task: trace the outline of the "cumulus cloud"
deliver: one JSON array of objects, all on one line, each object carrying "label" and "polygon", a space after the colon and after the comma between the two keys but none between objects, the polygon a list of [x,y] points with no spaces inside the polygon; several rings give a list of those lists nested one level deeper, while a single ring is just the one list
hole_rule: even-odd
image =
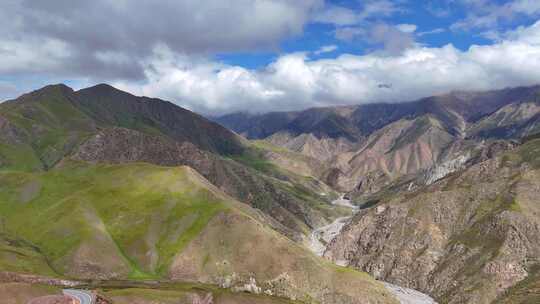
[{"label": "cumulus cloud", "polygon": [[446,32],[446,29],[442,28],[436,28],[431,30],[425,31],[424,31],[416,33],[416,35],[420,37],[428,35],[438,34]]},{"label": "cumulus cloud", "polygon": [[327,6],[317,12],[312,18],[313,21],[323,23],[328,23],[340,26],[351,25],[358,23],[362,20],[362,15],[349,8],[333,5],[330,6]]},{"label": "cumulus cloud", "polygon": [[61,0],[44,1],[22,0],[8,0],[0,2],[0,37],[2,41],[0,48],[0,73],[34,72],[61,73],[68,75],[85,75],[99,79],[117,78],[134,79],[145,76],[139,60],[150,55],[155,47],[163,44],[175,52],[190,54],[206,54],[275,48],[282,39],[300,34],[313,11],[322,5],[323,0],[240,0],[234,1],[210,0],[156,1],[146,0],[134,1],[112,0],[79,1]]},{"label": "cumulus cloud", "polygon": [[[123,82],[115,85],[138,94],[157,96],[174,101],[183,106],[205,113],[219,114],[241,110],[257,111],[284,110],[296,110],[314,106],[322,106],[344,104],[357,104],[373,102],[400,102],[455,90],[484,90],[512,86],[536,84],[540,82],[540,22],[528,27],[522,27],[508,34],[506,39],[493,45],[473,46],[464,52],[450,45],[439,48],[424,47],[417,45],[399,54],[392,55],[376,53],[359,56],[345,54],[333,59],[311,60],[306,52],[283,55],[263,69],[251,70],[204,60],[195,61],[188,56],[177,56],[165,47],[154,50],[155,55],[145,65],[147,81],[144,85]],[[381,90],[380,83],[388,84],[387,88]]]},{"label": "cumulus cloud", "polygon": [[412,25],[402,25],[402,27],[397,27],[386,24],[381,23],[374,26],[370,34],[370,42],[377,44],[382,44],[385,50],[390,53],[395,54],[412,47],[415,43],[413,33],[416,29],[416,27]]}]

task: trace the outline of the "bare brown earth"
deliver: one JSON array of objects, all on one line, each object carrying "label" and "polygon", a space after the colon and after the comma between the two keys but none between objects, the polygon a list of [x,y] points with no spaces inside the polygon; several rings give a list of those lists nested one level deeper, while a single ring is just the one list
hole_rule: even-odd
[{"label": "bare brown earth", "polygon": [[286,244],[279,235],[271,233],[261,226],[255,228],[239,215],[223,213],[212,220],[204,231],[181,253],[176,256],[171,266],[169,274],[173,280],[188,281],[196,280],[200,282],[219,285],[223,287],[231,287],[235,290],[269,294],[304,301],[316,299],[322,303],[381,303],[392,301],[391,297],[380,283],[372,282],[367,276],[318,260],[316,256],[303,254],[304,248],[292,243]]},{"label": "bare brown earth", "polygon": [[28,304],[77,304],[76,301],[71,298],[67,296],[58,295],[56,296],[45,296],[37,298],[35,298],[28,302]]}]

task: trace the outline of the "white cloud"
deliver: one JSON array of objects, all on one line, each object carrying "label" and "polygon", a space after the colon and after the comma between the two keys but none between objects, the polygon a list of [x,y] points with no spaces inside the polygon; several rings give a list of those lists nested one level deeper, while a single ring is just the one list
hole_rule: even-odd
[{"label": "white cloud", "polygon": [[26,73],[31,72],[53,71],[59,68],[63,65],[65,59],[69,57],[71,53],[70,47],[62,41],[54,39],[48,39],[34,38],[23,41],[11,40],[2,41],[0,48],[0,73],[6,74],[11,73],[17,73],[21,71]]},{"label": "white cloud", "polygon": [[516,0],[518,1],[513,1],[510,5],[512,10],[516,12],[525,14],[530,15],[540,13],[540,1],[534,0]]},{"label": "white cloud", "polygon": [[341,26],[348,25],[352,25],[357,23],[361,21],[361,17],[358,13],[351,9],[339,6],[329,5],[314,14],[312,18],[313,21],[321,23],[328,23]]},{"label": "white cloud", "polygon": [[312,17],[312,21],[322,23],[333,24],[337,26],[348,26],[355,25],[371,18],[376,18],[387,17],[403,10],[399,4],[399,1],[377,0],[368,0],[360,2],[363,4],[358,8],[354,9],[337,5],[327,4],[320,7],[320,9],[315,11]]},{"label": "white cloud", "polygon": [[338,48],[338,46],[336,45],[325,45],[327,46],[323,46],[317,50],[313,52],[315,55],[319,55],[321,54],[333,52],[337,50]]},{"label": "white cloud", "polygon": [[368,32],[363,28],[358,27],[354,26],[349,26],[351,27],[345,27],[339,28],[335,30],[335,35],[336,39],[350,42],[359,37],[363,37],[367,35]]},{"label": "white cloud", "polygon": [[13,97],[19,93],[17,88],[14,84],[7,82],[0,81],[0,102]]},{"label": "white cloud", "polygon": [[521,16],[534,17],[540,15],[540,1],[536,0],[513,0],[500,4],[494,1],[486,0],[458,0],[464,5],[465,5],[468,12],[466,18],[458,21],[451,25],[451,30],[460,30],[483,29],[487,30],[492,33],[485,34],[484,36],[493,36],[493,34],[501,22],[507,22],[515,19]]},{"label": "white cloud", "polygon": [[157,45],[166,44],[173,52],[193,54],[210,54],[243,51],[275,50],[282,40],[302,33],[305,25],[311,18],[312,12],[323,5],[324,0],[237,0],[233,1],[211,0],[166,0],[162,1],[142,0],[128,2],[116,0],[74,1],[56,0],[44,1],[9,0],[0,2],[0,72],[23,73],[43,71],[68,75],[84,75],[98,79],[134,79],[144,75],[139,62],[148,56]]},{"label": "white cloud", "polygon": [[417,26],[414,24],[399,24],[395,27],[400,31],[406,33],[413,33],[417,30]]},{"label": "white cloud", "polygon": [[[296,110],[314,106],[345,104],[356,104],[381,101],[394,102],[404,101],[455,90],[482,90],[540,83],[540,21],[532,26],[519,28],[501,42],[492,45],[474,46],[464,52],[450,45],[439,48],[415,46],[395,55],[375,53],[359,56],[345,54],[333,59],[311,60],[305,52],[283,55],[262,70],[252,70],[189,57],[175,55],[165,48],[157,49],[145,66],[147,81],[144,85],[125,83],[117,84],[136,93],[161,97],[198,111],[216,114],[241,110],[258,111],[281,110]],[[391,88],[381,89],[380,83],[388,84]]]},{"label": "white cloud", "polygon": [[446,32],[446,29],[442,28],[435,28],[435,29],[427,31],[419,32],[418,31],[417,36],[421,37],[422,36],[428,35],[437,34],[441,33]]}]

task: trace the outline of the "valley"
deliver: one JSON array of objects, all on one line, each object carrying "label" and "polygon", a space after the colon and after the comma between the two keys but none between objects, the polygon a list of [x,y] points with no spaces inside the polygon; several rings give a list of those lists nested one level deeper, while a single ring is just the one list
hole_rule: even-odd
[{"label": "valley", "polygon": [[0,0],[0,304],[540,304],[540,0],[455,0],[433,1],[385,0],[91,0]]}]

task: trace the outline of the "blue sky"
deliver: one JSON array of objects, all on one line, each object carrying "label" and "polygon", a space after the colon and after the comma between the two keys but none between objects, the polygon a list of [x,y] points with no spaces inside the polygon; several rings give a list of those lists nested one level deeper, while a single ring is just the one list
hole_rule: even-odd
[{"label": "blue sky", "polygon": [[[510,19],[505,18],[490,27],[475,27],[467,29],[452,29],[453,25],[465,19],[470,12],[473,1],[392,1],[396,7],[396,11],[389,15],[375,15],[367,20],[360,21],[357,25],[366,26],[376,23],[382,23],[390,25],[409,24],[415,25],[415,41],[420,44],[428,46],[439,47],[450,44],[461,50],[466,50],[472,45],[489,45],[494,41],[486,36],[489,31],[496,31],[502,33],[520,26],[529,26],[537,20],[537,15],[520,14]],[[361,38],[350,41],[336,38],[336,25],[326,23],[312,22],[305,25],[303,33],[281,41],[276,49],[263,51],[216,54],[215,58],[232,65],[237,65],[254,69],[266,66],[277,58],[280,54],[297,52],[314,51],[324,46],[331,45],[337,45],[337,50],[312,57],[317,58],[330,58],[345,54],[356,54],[360,55],[375,51],[382,46],[379,44],[372,44]],[[326,2],[330,5],[346,8],[352,11],[361,11],[364,5],[363,1],[351,0],[335,0]],[[513,1],[488,1],[494,5],[503,6]]]},{"label": "blue sky", "polygon": [[455,90],[484,90],[540,83],[540,0],[445,0],[435,1],[391,0],[237,0],[232,2],[219,0],[143,0],[128,2],[109,0],[81,1],[55,0],[46,1],[18,0],[0,1],[0,100],[11,98],[48,84],[63,82],[76,89],[104,82],[136,94],[162,98],[202,113],[219,114],[237,111],[263,112],[277,110],[297,110],[309,107],[382,102],[400,102]]}]

